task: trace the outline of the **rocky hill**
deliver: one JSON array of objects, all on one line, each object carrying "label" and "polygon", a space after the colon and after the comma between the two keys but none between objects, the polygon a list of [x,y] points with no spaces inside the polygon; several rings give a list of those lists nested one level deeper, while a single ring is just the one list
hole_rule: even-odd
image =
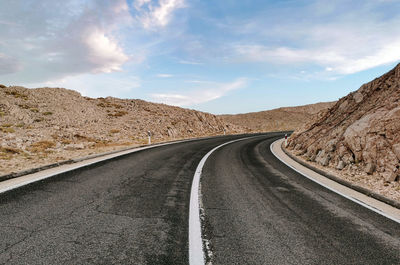
[{"label": "rocky hill", "polygon": [[[311,125],[296,132],[290,137],[288,148],[309,161],[317,163],[322,166],[333,168],[344,173],[345,177],[358,180],[375,189],[381,184],[385,186],[393,186],[395,191],[400,192],[399,184],[394,182],[399,179],[400,169],[400,63],[392,70],[380,77],[362,86],[356,91],[342,98],[324,115],[314,121]],[[362,177],[368,174],[368,178]]]},{"label": "rocky hill", "polygon": [[133,146],[147,143],[147,131],[152,131],[152,142],[158,142],[179,139],[223,134],[224,129],[231,134],[245,132],[241,127],[227,123],[215,115],[187,109],[160,104],[151,103],[140,100],[134,100],[111,98],[95,98],[82,97],[78,92],[61,88],[45,88],[29,89],[21,87],[7,87],[0,85],[0,175],[25,169],[94,153],[102,152],[126,146]]},{"label": "rocky hill", "polygon": [[334,102],[328,102],[324,103],[319,103],[295,107],[285,107],[272,110],[242,114],[230,115],[219,115],[225,120],[230,123],[234,124],[238,126],[246,127],[248,131],[256,132],[279,131],[294,130],[302,126],[306,123],[312,121],[315,117],[315,115],[323,115],[323,112],[327,111],[330,107],[334,105]]}]

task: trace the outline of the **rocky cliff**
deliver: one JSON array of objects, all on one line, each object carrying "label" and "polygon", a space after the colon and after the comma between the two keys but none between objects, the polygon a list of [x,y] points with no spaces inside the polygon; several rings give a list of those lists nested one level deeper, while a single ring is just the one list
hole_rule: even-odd
[{"label": "rocky cliff", "polygon": [[345,172],[354,177],[361,174],[369,175],[369,179],[381,183],[392,183],[399,179],[400,171],[400,63],[392,70],[377,79],[363,85],[356,91],[342,98],[323,115],[308,126],[296,132],[290,137],[288,148],[309,161],[315,162],[322,166],[333,168]]}]

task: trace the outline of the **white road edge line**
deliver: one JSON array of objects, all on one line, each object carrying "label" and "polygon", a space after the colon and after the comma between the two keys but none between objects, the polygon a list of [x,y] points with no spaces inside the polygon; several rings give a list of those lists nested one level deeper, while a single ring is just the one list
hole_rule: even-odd
[{"label": "white road edge line", "polygon": [[[198,139],[187,139],[179,141],[164,143],[156,144],[156,145],[140,147],[115,153],[102,156],[85,161],[77,162],[76,165],[72,164],[60,166],[62,168],[58,171],[50,173],[44,173],[48,170],[53,171],[58,169],[56,168],[52,168],[16,178],[14,178],[0,182],[0,187],[0,194],[26,185],[46,179],[57,175],[71,171],[103,161],[107,160],[124,155],[125,155],[152,148],[181,143],[193,141]],[[23,180],[15,184],[7,185],[3,185],[9,182],[14,182],[19,179],[24,179],[22,178],[27,178],[26,180]],[[30,175],[39,175],[36,177],[28,178]]]},{"label": "white road edge line", "polygon": [[274,156],[280,160],[283,163],[295,171],[309,179],[322,186],[333,192],[334,192],[364,207],[379,214],[400,224],[400,220],[393,217],[361,201],[357,199],[340,192],[335,189],[330,187],[315,179],[298,170],[292,166],[287,163],[276,154],[273,150],[272,146],[282,139],[280,139],[270,144],[270,149]]},{"label": "white road edge line", "polygon": [[219,148],[232,143],[256,137],[259,136],[252,136],[238,139],[227,142],[218,146],[214,148],[210,151],[202,158],[197,167],[193,179],[191,189],[190,199],[189,218],[189,265],[205,265],[205,260],[203,248],[201,229],[200,212],[200,201],[199,192],[200,180],[202,172],[203,167],[206,161],[211,154]]}]

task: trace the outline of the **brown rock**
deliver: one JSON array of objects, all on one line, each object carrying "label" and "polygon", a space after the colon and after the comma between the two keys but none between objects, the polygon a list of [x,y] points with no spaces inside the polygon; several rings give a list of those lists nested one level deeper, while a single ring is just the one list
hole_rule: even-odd
[{"label": "brown rock", "polygon": [[373,174],[375,170],[376,167],[374,163],[368,163],[365,169],[365,172],[370,175],[371,174]]},{"label": "brown rock", "polygon": [[320,159],[320,164],[323,166],[328,166],[330,159],[329,155],[327,155],[323,157]]},{"label": "brown rock", "polygon": [[395,172],[392,172],[386,176],[385,181],[388,182],[393,182],[398,180],[399,179],[399,175],[397,171],[393,171]]},{"label": "brown rock", "polygon": [[345,165],[344,161],[340,160],[338,163],[337,167],[335,167],[339,170],[342,170],[345,166]]},{"label": "brown rock", "polygon": [[393,151],[399,161],[400,159],[400,143],[396,144],[395,143],[392,147]]}]

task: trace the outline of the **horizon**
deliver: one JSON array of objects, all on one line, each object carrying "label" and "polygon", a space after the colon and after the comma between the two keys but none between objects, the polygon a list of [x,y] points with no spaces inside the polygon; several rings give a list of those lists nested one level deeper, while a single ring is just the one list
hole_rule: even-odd
[{"label": "horizon", "polygon": [[0,3],[0,83],[28,87],[62,87],[80,92],[84,97],[103,97],[134,98],[217,114],[238,114],[335,101],[392,69],[400,60],[400,14],[394,11],[400,9],[400,1],[334,1],[264,1],[258,0],[237,2],[231,1],[210,4],[197,0],[150,0],[118,1],[70,0],[55,3],[49,0],[32,2],[8,0]]}]

